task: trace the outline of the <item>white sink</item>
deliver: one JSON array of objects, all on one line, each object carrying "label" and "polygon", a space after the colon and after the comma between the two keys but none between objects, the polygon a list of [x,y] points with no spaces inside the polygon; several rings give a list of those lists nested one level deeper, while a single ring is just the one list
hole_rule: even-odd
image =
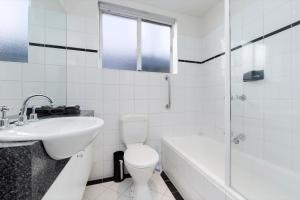
[{"label": "white sink", "polygon": [[51,158],[58,160],[70,157],[79,152],[85,149],[95,138],[98,134],[101,127],[104,123],[102,119],[97,118],[93,117],[64,117],[62,118],[54,118],[42,120],[35,122],[30,123],[23,126],[14,126],[7,130],[0,130],[0,141],[6,141],[10,142],[15,141],[25,141],[40,140],[43,142],[45,149]]}]

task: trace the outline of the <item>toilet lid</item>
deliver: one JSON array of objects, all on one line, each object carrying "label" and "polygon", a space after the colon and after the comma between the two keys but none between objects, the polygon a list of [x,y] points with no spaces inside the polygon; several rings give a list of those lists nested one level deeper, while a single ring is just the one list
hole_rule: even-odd
[{"label": "toilet lid", "polygon": [[150,147],[146,145],[134,145],[136,146],[131,146],[125,151],[124,158],[125,162],[130,165],[137,168],[145,168],[156,164],[159,160],[159,156],[157,152],[153,149]]}]

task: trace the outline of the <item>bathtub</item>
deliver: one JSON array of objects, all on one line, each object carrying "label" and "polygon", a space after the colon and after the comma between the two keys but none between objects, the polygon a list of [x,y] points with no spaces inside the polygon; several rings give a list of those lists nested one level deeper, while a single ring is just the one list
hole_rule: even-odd
[{"label": "bathtub", "polygon": [[298,200],[300,193],[297,188],[300,186],[300,178],[298,174],[248,155],[237,150],[233,146],[232,155],[232,169],[231,173],[233,186],[237,186],[236,191],[225,184],[225,163],[224,144],[205,136],[185,136],[183,137],[165,137],[162,141],[162,163],[163,169],[178,190],[186,200],[245,200],[241,193],[250,200]]}]

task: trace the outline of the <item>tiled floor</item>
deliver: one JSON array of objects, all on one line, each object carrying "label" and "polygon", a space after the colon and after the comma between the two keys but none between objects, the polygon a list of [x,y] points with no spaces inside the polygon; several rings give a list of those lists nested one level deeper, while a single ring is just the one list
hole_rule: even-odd
[{"label": "tiled floor", "polygon": [[[131,178],[126,178],[123,182],[119,183],[112,182],[108,182],[100,184],[88,186],[86,189],[84,196],[82,200],[129,200],[133,199],[133,182]],[[149,182],[149,186],[151,191],[152,199],[155,200],[175,200],[175,199],[167,186],[161,177],[158,173],[155,173]]]}]

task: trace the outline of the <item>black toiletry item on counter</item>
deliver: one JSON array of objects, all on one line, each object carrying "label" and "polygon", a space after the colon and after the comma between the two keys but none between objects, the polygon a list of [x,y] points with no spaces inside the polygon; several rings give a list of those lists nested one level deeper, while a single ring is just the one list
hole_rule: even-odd
[{"label": "black toiletry item on counter", "polygon": [[[44,106],[36,108],[35,107],[35,112],[38,116],[39,117],[54,116],[52,115],[59,116],[75,116],[80,114],[80,106],[78,105],[74,105],[76,106],[57,106],[59,107]],[[28,108],[27,111],[27,115],[29,116],[32,112],[32,108]]]}]

